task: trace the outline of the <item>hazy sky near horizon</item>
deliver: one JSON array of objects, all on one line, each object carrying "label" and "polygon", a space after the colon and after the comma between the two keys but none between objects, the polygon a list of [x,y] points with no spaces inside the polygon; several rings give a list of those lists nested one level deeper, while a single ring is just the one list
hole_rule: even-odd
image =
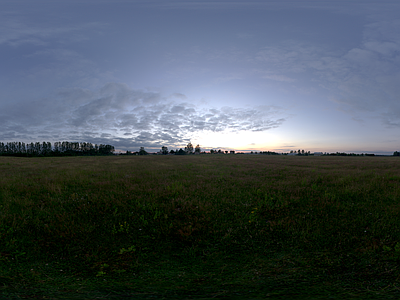
[{"label": "hazy sky near horizon", "polygon": [[67,0],[1,0],[0,5],[0,141],[51,141],[81,141],[112,144],[119,150],[160,149],[163,145],[173,149],[183,147],[190,141],[207,149],[214,148],[287,152],[300,149],[314,151],[389,154],[400,148],[400,1],[179,1]]}]

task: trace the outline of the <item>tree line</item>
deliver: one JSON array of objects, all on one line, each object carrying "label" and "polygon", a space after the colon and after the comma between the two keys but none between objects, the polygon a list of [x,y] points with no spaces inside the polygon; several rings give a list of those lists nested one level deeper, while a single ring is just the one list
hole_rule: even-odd
[{"label": "tree line", "polygon": [[[201,153],[201,149],[199,145],[195,146],[194,148],[191,142],[190,141],[184,149],[181,148],[174,151],[175,150],[168,150],[168,147],[164,146],[161,147],[161,151],[157,153],[165,155],[170,154],[178,155],[195,154],[199,154]],[[149,154],[145,149],[144,147],[140,147],[140,150],[137,152],[125,151],[127,152],[122,155],[145,155]]]},{"label": "tree line", "polygon": [[[162,146],[160,151],[155,154],[170,155],[181,155],[202,154],[206,154],[206,152],[202,150],[199,144],[197,146],[193,147],[193,145],[190,141],[182,150],[182,148],[174,150],[168,150],[168,147],[164,146]],[[149,154],[145,149],[144,147],[140,147],[140,150],[136,152],[126,151],[126,153],[121,153],[121,155],[147,155]],[[228,151],[219,149],[217,150],[211,149],[209,153],[210,154],[235,154],[235,151],[231,150]],[[279,153],[271,151],[265,151],[255,152],[251,151],[251,154],[275,155],[280,155]],[[236,153],[239,154],[245,154],[243,153]]]},{"label": "tree line", "polygon": [[23,157],[44,156],[67,156],[90,155],[109,155],[113,154],[115,150],[114,146],[101,144],[100,145],[84,142],[72,142],[65,141],[61,142],[55,142],[53,146],[50,142],[34,142],[36,143],[10,142],[4,143],[0,141],[0,156],[19,156]]},{"label": "tree line", "polygon": [[[86,142],[72,142],[65,141],[61,142],[55,142],[53,146],[50,142],[37,142],[33,143],[15,142],[0,143],[0,156],[20,156],[24,157],[39,156],[69,156],[92,155],[109,155],[114,154],[115,150],[114,146],[101,144],[99,145]],[[206,153],[201,151],[200,145],[193,147],[193,143],[189,142],[186,147],[175,150],[168,151],[168,147],[162,146],[160,151],[157,153],[165,155],[169,154],[180,155],[195,154]],[[337,156],[376,156],[373,154],[367,154],[341,153],[338,152],[334,153],[321,153],[322,155]],[[146,155],[149,153],[141,146],[139,152],[126,151],[125,155]],[[303,155],[312,155],[310,151],[299,150],[296,151],[291,149],[290,154]],[[212,150],[210,150],[210,154],[222,154],[235,153],[235,151]],[[260,151],[259,153],[251,151],[251,154],[280,155],[279,153],[268,151]],[[400,156],[400,152],[395,151],[392,156]]]}]

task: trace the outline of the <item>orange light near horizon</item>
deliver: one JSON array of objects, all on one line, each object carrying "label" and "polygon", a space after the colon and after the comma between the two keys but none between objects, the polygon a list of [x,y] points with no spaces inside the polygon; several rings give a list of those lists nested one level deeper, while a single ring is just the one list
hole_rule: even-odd
[{"label": "orange light near horizon", "polygon": [[275,136],[269,132],[215,132],[207,131],[199,134],[193,138],[192,143],[197,145],[198,144],[204,149],[214,149],[221,148],[219,149],[246,150],[252,150],[267,151],[273,149],[277,147],[280,139]]}]

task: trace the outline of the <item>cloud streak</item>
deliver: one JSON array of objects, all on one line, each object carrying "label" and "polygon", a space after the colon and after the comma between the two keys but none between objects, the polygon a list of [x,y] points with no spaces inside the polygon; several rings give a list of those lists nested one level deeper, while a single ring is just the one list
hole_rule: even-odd
[{"label": "cloud streak", "polygon": [[21,15],[13,13],[2,13],[0,20],[0,45],[4,44],[16,47],[26,44],[31,44],[37,46],[44,46],[49,44],[50,40],[69,41],[80,40],[83,38],[82,33],[90,30],[102,28],[104,26],[97,22],[82,24],[58,26],[57,27],[41,26],[38,24],[29,24]]},{"label": "cloud streak", "polygon": [[347,111],[357,118],[359,113],[373,113],[376,117],[381,119],[382,124],[391,127],[399,126],[400,114],[400,105],[398,98],[400,91],[399,85],[394,83],[400,81],[400,19],[371,22],[364,26],[362,42],[356,47],[345,49],[333,49],[318,43],[310,44],[293,40],[285,41],[275,45],[262,48],[253,56],[255,61],[259,63],[258,69],[273,69],[276,74],[269,74],[263,71],[257,71],[264,79],[291,83],[291,88],[304,88],[305,81],[328,92],[331,100],[338,104],[338,110]]},{"label": "cloud streak", "polygon": [[[124,147],[130,149],[142,146],[153,148],[157,148],[161,145],[177,147],[186,143],[195,135],[201,132],[217,132],[264,131],[281,126],[286,121],[281,108],[274,106],[261,106],[250,108],[235,108],[231,107],[209,108],[202,108],[186,102],[180,102],[173,101],[157,92],[129,88],[126,84],[116,83],[109,83],[97,90],[77,89],[62,89],[51,98],[41,99],[30,102],[23,107],[13,104],[8,105],[0,114],[0,125],[5,129],[0,136],[0,140],[35,140],[42,137],[49,141],[65,140],[84,141],[82,140],[112,144],[117,147]],[[188,99],[184,94],[177,93],[173,96],[182,101]]]}]

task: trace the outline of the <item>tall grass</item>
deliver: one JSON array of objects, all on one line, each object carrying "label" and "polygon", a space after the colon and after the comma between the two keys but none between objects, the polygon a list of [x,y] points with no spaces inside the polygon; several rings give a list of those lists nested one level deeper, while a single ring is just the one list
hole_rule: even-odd
[{"label": "tall grass", "polygon": [[[276,284],[286,282],[286,287],[300,287],[303,282],[313,283],[319,292],[326,290],[361,292],[396,293],[399,278],[400,240],[399,214],[400,210],[400,161],[395,157],[306,157],[223,155],[201,155],[197,156],[183,156],[22,158],[0,157],[0,249],[1,276],[8,290],[18,282],[31,286],[51,285],[57,280],[68,286],[77,279],[104,284],[104,280],[118,282],[123,290],[144,289],[143,282],[159,282],[151,288],[161,294],[169,285],[172,290],[227,291],[221,295],[243,292],[251,286],[253,291],[264,294],[266,285],[273,291]],[[289,292],[281,287],[276,289],[284,293]]]}]

